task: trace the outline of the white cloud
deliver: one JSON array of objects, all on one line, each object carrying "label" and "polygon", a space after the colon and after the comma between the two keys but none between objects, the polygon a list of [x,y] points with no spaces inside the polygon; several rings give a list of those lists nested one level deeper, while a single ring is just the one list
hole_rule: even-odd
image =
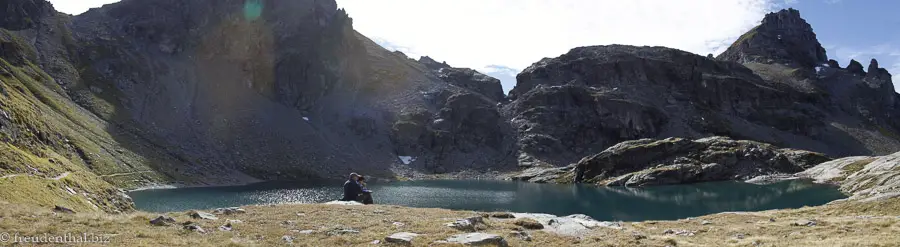
[{"label": "white cloud", "polygon": [[56,10],[64,13],[76,15],[85,12],[91,8],[101,7],[102,5],[117,2],[120,0],[48,0],[52,3]]},{"label": "white cloud", "polygon": [[347,9],[357,30],[371,38],[390,41],[393,45],[406,48],[409,56],[426,55],[458,67],[484,68],[488,65],[501,65],[520,70],[545,57],[556,57],[575,47],[610,44],[655,45],[677,48],[703,55],[721,52],[739,36],[757,24],[775,4],[769,0],[695,0],[673,1],[642,0],[396,0],[337,0],[340,7]]}]

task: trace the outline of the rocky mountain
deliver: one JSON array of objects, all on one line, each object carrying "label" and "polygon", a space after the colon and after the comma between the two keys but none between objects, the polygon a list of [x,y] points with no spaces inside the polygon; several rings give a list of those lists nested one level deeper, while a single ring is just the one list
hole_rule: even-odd
[{"label": "rocky mountain", "polygon": [[[706,173],[710,161],[723,165],[712,169],[730,177],[799,171],[827,158],[811,152],[786,151],[767,144],[822,153],[832,156],[886,154],[900,150],[897,96],[889,73],[872,60],[866,71],[855,60],[845,69],[827,58],[810,27],[794,9],[771,14],[716,59],[669,48],[616,45],[576,48],[559,57],[542,59],[517,76],[517,86],[505,96],[498,80],[471,69],[456,68],[425,56],[416,61],[399,52],[388,51],[353,29],[353,19],[332,0],[125,0],[73,16],[58,13],[44,0],[0,0],[5,12],[0,21],[2,99],[0,189],[10,191],[3,200],[31,200],[27,193],[43,193],[52,199],[36,202],[40,205],[65,204],[80,210],[128,210],[131,204],[118,189],[168,184],[185,185],[220,185],[279,179],[340,178],[352,171],[383,178],[408,177],[439,173],[478,174],[515,171],[526,166],[574,176],[574,172],[560,168],[584,160],[585,181],[597,181],[661,166],[684,164],[683,168]],[[612,148],[653,141],[622,142],[646,138],[664,139],[683,146],[666,157],[685,156],[691,160],[662,158],[628,168],[607,170],[603,162],[588,162]],[[734,147],[730,155],[754,154],[753,159],[720,160],[715,152],[700,147]],[[658,184],[671,182],[643,175],[621,181],[626,184]],[[759,171],[734,170],[749,162],[763,169]],[[753,141],[723,141],[713,135]],[[794,160],[796,156],[815,158]]]},{"label": "rocky mountain", "polygon": [[502,109],[517,132],[520,149],[520,164],[555,165],[571,164],[586,156],[598,153],[622,141],[646,138],[702,138],[712,136],[725,136],[774,144],[778,146],[820,152],[834,157],[863,154],[885,154],[900,150],[897,94],[893,88],[890,75],[873,60],[867,72],[855,68],[859,64],[854,62],[847,68],[838,68],[834,62],[829,63],[810,26],[801,18],[797,10],[789,9],[767,15],[761,24],[740,38],[726,51],[715,59],[664,47],[639,47],[619,45],[584,47],[576,48],[558,58],[546,58],[525,69],[517,78],[518,83],[508,96],[512,101]]}]

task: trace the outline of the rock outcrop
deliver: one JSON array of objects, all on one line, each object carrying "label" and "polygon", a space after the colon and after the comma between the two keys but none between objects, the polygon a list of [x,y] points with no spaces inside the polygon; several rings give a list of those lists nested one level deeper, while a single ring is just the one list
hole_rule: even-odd
[{"label": "rock outcrop", "polygon": [[505,95],[502,90],[502,86],[500,80],[486,75],[472,69],[466,68],[456,68],[452,67],[445,62],[440,63],[427,56],[423,56],[417,61],[422,65],[436,73],[440,79],[446,82],[478,93],[496,102],[501,102],[505,101]]},{"label": "rock outcrop", "polygon": [[900,152],[888,155],[875,157],[865,156],[850,157],[838,159],[823,163],[807,170],[797,174],[799,177],[812,179],[819,183],[838,184],[843,192],[852,195],[849,199],[874,200],[879,200],[896,197],[900,197]]},{"label": "rock outcrop", "polygon": [[[768,144],[750,141],[737,141],[722,137],[713,137],[696,140],[677,138],[671,138],[660,140],[646,139],[622,142],[600,153],[586,157],[570,167],[553,169],[527,177],[520,175],[514,178],[526,180],[537,178],[547,181],[546,174],[558,174],[552,182],[581,182],[611,186],[639,186],[677,184],[732,180],[747,180],[758,176],[778,174],[791,174],[799,172],[830,159],[823,154],[793,149],[781,149]],[[558,170],[565,170],[567,173],[559,173]]]}]

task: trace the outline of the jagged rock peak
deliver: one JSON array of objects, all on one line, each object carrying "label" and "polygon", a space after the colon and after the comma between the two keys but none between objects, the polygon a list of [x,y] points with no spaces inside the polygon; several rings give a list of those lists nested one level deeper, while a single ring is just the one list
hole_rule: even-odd
[{"label": "jagged rock peak", "polygon": [[762,21],[760,25],[752,29],[743,35],[723,53],[719,55],[719,59],[745,63],[753,62],[770,64],[775,63],[781,63],[806,68],[812,68],[828,61],[825,50],[818,41],[812,27],[801,17],[798,10],[790,8],[767,14]]},{"label": "jagged rock peak", "polygon": [[854,59],[851,59],[846,69],[851,73],[854,74],[863,76],[867,73],[863,70],[863,66],[859,62]]},{"label": "jagged rock peak", "polygon": [[428,68],[432,70],[439,70],[443,68],[450,68],[452,67],[445,62],[438,62],[428,56],[423,56],[417,61],[420,63],[424,65]]},{"label": "jagged rock peak", "polygon": [[872,60],[871,58],[870,64],[867,71],[870,73],[875,72],[880,68],[877,60],[873,58]]},{"label": "jagged rock peak", "polygon": [[0,0],[0,24],[0,28],[3,28],[11,30],[20,30],[32,28],[38,21],[44,17],[49,16],[55,13],[55,11],[50,3],[45,0]]},{"label": "jagged rock peak", "polygon": [[827,63],[828,64],[830,68],[841,68],[840,65],[837,61],[833,59],[829,59]]},{"label": "jagged rock peak", "polygon": [[882,80],[889,80],[891,79],[891,75],[886,69],[879,67],[878,61],[874,58],[870,61],[870,65],[868,66],[867,75],[868,78],[872,78]]}]

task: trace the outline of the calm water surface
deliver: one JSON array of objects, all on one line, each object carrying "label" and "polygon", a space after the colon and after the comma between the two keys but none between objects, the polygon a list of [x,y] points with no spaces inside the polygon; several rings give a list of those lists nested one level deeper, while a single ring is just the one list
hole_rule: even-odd
[{"label": "calm water surface", "polygon": [[[637,188],[614,187],[610,188],[585,185],[568,185],[540,184],[505,181],[480,181],[434,180],[370,184],[376,203],[418,207],[458,209],[464,210],[528,212],[566,215],[579,213],[589,215],[599,220],[618,220],[629,221],[678,219],[728,211],[753,211],[821,205],[844,197],[835,187],[813,184],[806,181],[790,181],[767,185],[757,185],[735,182],[722,182]],[[341,197],[341,181],[321,182],[270,182],[243,186],[227,187],[191,188],[136,191],[129,194],[139,209],[154,212],[180,211],[255,204],[318,203],[335,200]]]}]

